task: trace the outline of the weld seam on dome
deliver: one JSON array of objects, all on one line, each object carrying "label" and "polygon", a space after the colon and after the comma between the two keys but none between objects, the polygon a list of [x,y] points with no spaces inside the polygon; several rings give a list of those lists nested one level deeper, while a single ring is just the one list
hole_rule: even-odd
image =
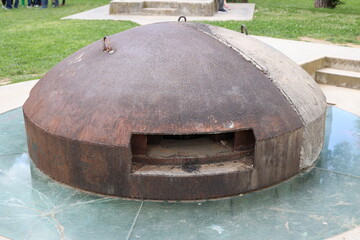
[{"label": "weld seam on dome", "polygon": [[202,30],[204,29],[197,28],[199,31],[217,40],[226,46],[232,49],[236,52],[240,54],[245,60],[251,63],[257,68],[272,82],[285,98],[289,103],[292,108],[296,113],[299,117],[304,126],[306,126],[307,125],[305,120],[296,106],[291,99],[285,92],[284,90],[280,88],[280,84],[279,86],[276,81],[274,81],[268,71],[259,64],[252,58],[248,56],[238,48],[232,45],[227,41],[223,39],[212,31],[210,30],[209,32]]},{"label": "weld seam on dome", "polygon": [[[300,71],[293,71],[300,77],[293,76],[301,81],[302,77],[304,81],[299,82],[298,84],[293,81],[287,76],[280,74],[283,71],[281,65],[274,63],[279,66],[274,68],[272,63],[275,59],[268,55],[262,51],[274,50],[272,47],[257,40],[253,38],[249,38],[245,36],[242,36],[231,30],[227,29],[219,28],[212,26],[207,26],[204,30],[201,25],[199,28],[220,38],[224,38],[232,45],[237,46],[244,52],[260,63],[261,66],[268,70],[270,75],[274,78],[275,85],[284,90],[291,97],[296,108],[300,113],[306,124],[314,121],[319,112],[325,111],[326,102],[325,101],[325,97],[319,88],[315,87],[316,83],[314,81],[305,71],[300,68],[296,68],[295,65],[298,66],[295,62],[277,50],[273,53],[282,59],[287,63],[294,65],[294,70],[298,69]],[[307,94],[307,98],[303,98],[294,87],[287,82],[294,83],[299,87],[304,87],[312,90]],[[266,58],[267,56],[267,61],[263,62],[262,56]],[[315,104],[308,104],[315,100]],[[261,52],[258,51],[257,47],[260,47]],[[253,51],[252,43],[254,43],[254,49]]]}]

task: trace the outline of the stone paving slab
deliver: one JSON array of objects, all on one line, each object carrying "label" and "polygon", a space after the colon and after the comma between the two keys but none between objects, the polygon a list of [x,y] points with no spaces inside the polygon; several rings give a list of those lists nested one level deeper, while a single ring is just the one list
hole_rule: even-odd
[{"label": "stone paving slab", "polygon": [[360,239],[360,227],[358,227],[354,229],[344,233],[338,235],[327,239],[325,240],[353,240]]},{"label": "stone paving slab", "polygon": [[38,80],[32,80],[34,81],[20,82],[22,83],[13,84],[2,86],[0,88],[0,114],[11,110],[22,106],[28,97],[31,89],[36,84]]},{"label": "stone paving slab", "polygon": [[[253,36],[263,42],[273,47],[286,55],[294,61],[300,65],[321,58],[326,57],[339,58],[353,60],[360,60],[360,48],[356,48],[348,47],[326,44],[314,43],[282,39],[274,38],[259,36]],[[251,29],[249,29],[249,33],[251,34]]]},{"label": "stone paving slab", "polygon": [[[134,15],[109,15],[109,5],[104,6],[100,7],[90,10],[62,18],[63,19],[68,19],[91,20],[123,20],[132,21],[141,25],[149,24],[158,22],[162,22],[177,21],[178,17],[176,16],[156,16]],[[187,21],[226,21],[230,20],[243,21],[248,21],[252,20],[255,8],[255,4],[249,3],[230,3],[231,10],[226,13],[217,13],[213,16],[191,16],[187,17]]]},{"label": "stone paving slab", "polygon": [[352,113],[358,116],[360,116],[360,90],[353,89],[328,85],[319,84],[320,87],[326,97],[327,103]]}]

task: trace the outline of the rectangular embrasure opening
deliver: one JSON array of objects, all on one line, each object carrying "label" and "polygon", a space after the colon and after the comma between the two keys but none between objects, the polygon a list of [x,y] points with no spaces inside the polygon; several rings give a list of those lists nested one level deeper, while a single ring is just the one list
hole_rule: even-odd
[{"label": "rectangular embrasure opening", "polygon": [[252,130],[242,130],[242,131],[208,134],[160,135],[155,135],[133,134],[131,140],[131,148],[134,162],[139,162],[173,164],[182,164],[186,161],[193,160],[201,162],[212,162],[238,159],[245,154],[247,156],[253,153],[255,145],[255,138]]}]

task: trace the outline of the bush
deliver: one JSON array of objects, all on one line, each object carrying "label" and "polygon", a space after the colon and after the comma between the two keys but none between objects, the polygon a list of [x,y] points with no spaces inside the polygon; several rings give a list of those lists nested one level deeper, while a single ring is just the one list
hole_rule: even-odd
[{"label": "bush", "polygon": [[329,8],[333,8],[332,9],[336,7],[337,5],[344,4],[344,2],[340,0],[329,0],[329,6],[328,4]]},{"label": "bush", "polygon": [[314,7],[319,8],[329,8],[333,9],[338,5],[343,4],[345,3],[341,0],[315,0],[314,3]]}]

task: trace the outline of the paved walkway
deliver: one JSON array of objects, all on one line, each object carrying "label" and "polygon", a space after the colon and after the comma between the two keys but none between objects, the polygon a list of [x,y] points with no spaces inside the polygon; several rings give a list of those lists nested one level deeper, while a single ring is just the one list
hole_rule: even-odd
[{"label": "paved walkway", "polygon": [[319,85],[324,93],[326,97],[327,101],[328,104],[333,105],[334,105],[339,108],[343,109],[354,114],[358,116],[360,116],[360,90],[345,88],[328,85]]},{"label": "paved walkway", "polygon": [[[159,22],[177,21],[179,16],[157,16],[135,15],[109,15],[109,5],[104,6],[100,7],[87,11],[76,14],[62,18],[63,19],[70,19],[93,20],[125,20],[132,21],[141,25]],[[255,8],[255,4],[249,3],[233,3],[229,4],[232,10],[226,13],[217,13],[213,16],[209,17],[203,16],[187,16],[187,21],[225,21],[230,20],[243,21],[247,21],[252,20]]]},{"label": "paved walkway", "polygon": [[32,80],[34,81],[30,81],[13,84],[2,86],[0,86],[0,114],[11,110],[22,106],[28,97],[31,89],[36,84],[38,80]]},{"label": "paved walkway", "polygon": [[[307,62],[327,56],[328,57],[348,59],[356,60],[360,60],[360,48],[345,47],[331,44],[310,43],[310,42],[297,41],[281,39],[259,36],[253,36],[263,42],[269,45],[282,52],[293,60],[300,65]],[[249,32],[251,35],[251,28]]]},{"label": "paved walkway", "polygon": [[360,227],[358,227],[354,229],[338,235],[327,239],[325,240],[359,240],[360,238]]}]

